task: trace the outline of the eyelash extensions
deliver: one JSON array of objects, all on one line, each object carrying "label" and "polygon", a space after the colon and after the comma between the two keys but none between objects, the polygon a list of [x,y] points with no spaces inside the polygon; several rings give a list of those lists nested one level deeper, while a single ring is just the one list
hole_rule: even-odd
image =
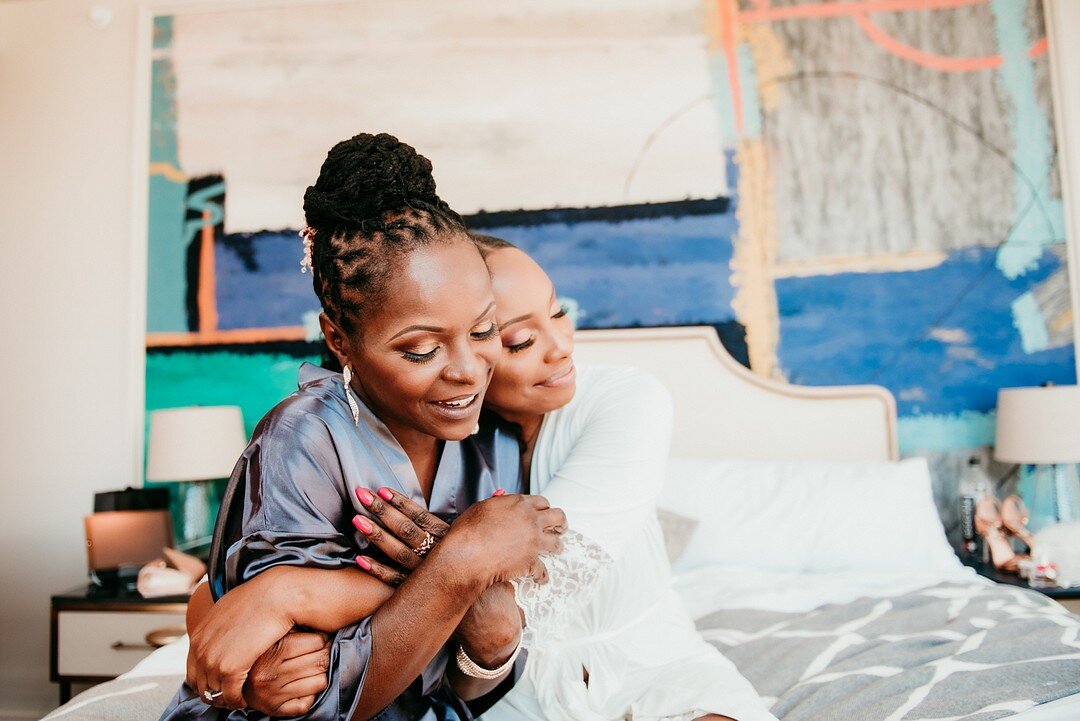
[{"label": "eyelash extensions", "polygon": [[[407,351],[402,352],[402,358],[415,363],[425,363],[431,361],[437,354],[439,346],[426,353],[420,354]],[[470,333],[472,339],[478,341],[485,341],[495,336],[498,331],[498,327],[493,321],[490,326],[486,330]]]},{"label": "eyelash extensions", "polygon": [[[516,353],[527,349],[535,343],[535,336],[523,342],[515,345],[505,346],[510,353]],[[560,310],[550,317],[553,319],[559,319],[565,317],[568,312],[566,306],[560,304]]]}]

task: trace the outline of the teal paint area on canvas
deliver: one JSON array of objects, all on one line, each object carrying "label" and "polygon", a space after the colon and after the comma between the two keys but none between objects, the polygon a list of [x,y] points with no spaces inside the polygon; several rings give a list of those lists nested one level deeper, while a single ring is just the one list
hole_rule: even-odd
[{"label": "teal paint area on canvas", "polygon": [[297,389],[297,371],[303,361],[320,362],[317,354],[301,357],[284,352],[197,351],[151,351],[147,353],[146,374],[146,407],[148,414],[153,409],[197,405],[236,405],[241,408],[246,431],[250,435],[258,421],[279,401]]},{"label": "teal paint area on canvas", "polygon": [[944,451],[960,448],[976,448],[993,444],[996,430],[996,412],[963,411],[952,414],[920,414],[898,418],[898,442],[901,455],[906,456],[935,451]]},{"label": "teal paint area on canvas", "polygon": [[[150,174],[148,185],[148,222],[147,331],[152,332],[175,332],[188,330],[185,309],[187,244],[184,235],[185,206],[188,183],[160,172]],[[177,140],[177,79],[172,61],[167,54],[153,60],[151,72],[150,133],[149,162],[168,166],[180,174]],[[172,31],[172,17],[154,18],[154,49],[165,53],[171,45]]]},{"label": "teal paint area on canvas", "polygon": [[1036,268],[1044,246],[1063,241],[1064,218],[1061,200],[1050,197],[1049,180],[1053,172],[1054,152],[1051,142],[1052,129],[1038,101],[1032,60],[1028,56],[1028,48],[1032,40],[1025,22],[1026,4],[1012,0],[991,0],[990,7],[994,17],[996,42],[1004,62],[996,71],[999,84],[1006,91],[1011,118],[1009,125],[1013,142],[1012,161],[1014,168],[1015,226],[998,254],[997,266],[1006,277],[1012,279]]},{"label": "teal paint area on canvas", "polygon": [[[148,351],[146,361],[146,409],[144,439],[148,439],[150,410],[195,405],[237,405],[241,407],[246,433],[250,436],[254,428],[268,410],[296,389],[297,370],[304,361],[318,362],[318,355],[304,356],[279,352],[203,350],[191,351]],[[181,483],[147,483],[148,486],[169,488],[175,537],[181,540],[183,519]],[[211,518],[215,518],[226,481],[216,479],[211,496]]]}]

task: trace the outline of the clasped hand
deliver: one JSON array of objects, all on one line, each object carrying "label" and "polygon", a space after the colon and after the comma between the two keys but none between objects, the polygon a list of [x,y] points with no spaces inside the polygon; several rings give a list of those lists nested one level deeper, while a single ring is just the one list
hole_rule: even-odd
[{"label": "clasped hand", "polygon": [[[531,576],[541,583],[546,582],[546,568],[538,557],[542,553],[558,553],[562,548],[560,537],[566,530],[566,518],[562,509],[552,508],[543,496],[505,495],[499,489],[490,500],[471,506],[457,521],[455,527],[472,526],[481,531],[474,541],[474,545],[492,544],[478,550],[493,560],[494,582],[522,576]],[[357,555],[356,563],[375,578],[397,587],[419,566],[425,556],[449,534],[451,526],[407,497],[384,487],[374,494],[364,488],[356,489],[356,497],[373,518],[356,515],[352,524],[393,563],[381,562],[367,555]],[[533,526],[534,534],[519,532],[529,525]]]},{"label": "clasped hand", "polygon": [[[338,574],[342,572],[288,567],[271,569],[225,594],[198,627],[191,630],[191,651],[188,657],[188,682],[201,696],[209,690],[212,705],[224,708],[252,708],[271,715],[304,714],[327,684],[329,649],[325,635],[295,633],[293,620],[281,611],[284,605],[270,590],[292,585],[274,577],[278,573]],[[567,520],[561,510],[550,508],[544,497],[512,495],[474,504],[453,523],[458,553],[455,560],[478,576],[485,590],[459,623],[454,636],[476,662],[495,667],[515,647],[523,623],[508,580],[526,575],[546,581],[546,569],[538,556],[559,551]],[[374,595],[384,600],[424,561],[420,551],[438,554],[437,546],[450,536],[451,526],[406,497],[384,488],[376,495],[360,488],[356,494],[372,518],[357,516],[353,524],[389,561],[380,562],[367,556],[357,556],[356,563],[387,591]],[[382,601],[377,600],[366,614],[374,613]]]},{"label": "clasped hand", "polygon": [[[470,608],[455,631],[455,637],[465,648],[470,657],[493,666],[512,652],[517,643],[523,621],[508,580],[519,575],[531,575],[541,584],[547,581],[547,569],[538,557],[539,553],[555,553],[561,550],[560,535],[566,531],[566,516],[560,509],[552,509],[542,496],[505,496],[498,490],[490,501],[473,506],[454,523],[458,530],[467,525],[484,526],[488,531],[507,530],[492,528],[495,518],[511,523],[516,510],[531,511],[540,542],[532,553],[537,556],[524,573],[514,575],[512,571],[500,573]],[[382,562],[368,555],[357,555],[356,562],[360,567],[379,580],[395,587],[403,583],[437,544],[449,534],[451,526],[405,496],[386,488],[381,488],[376,495],[365,489],[356,490],[357,498],[373,518],[355,515],[353,524],[391,563]],[[528,540],[528,533],[504,533],[482,552],[493,554],[511,543],[508,539]],[[476,543],[482,543],[483,533]]]}]

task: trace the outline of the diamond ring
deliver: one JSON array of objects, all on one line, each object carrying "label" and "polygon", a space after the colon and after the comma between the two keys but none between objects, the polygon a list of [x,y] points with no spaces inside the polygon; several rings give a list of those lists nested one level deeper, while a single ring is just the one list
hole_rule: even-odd
[{"label": "diamond ring", "polygon": [[434,547],[436,540],[434,536],[430,533],[425,531],[425,538],[417,548],[413,549],[416,554],[422,558]]}]

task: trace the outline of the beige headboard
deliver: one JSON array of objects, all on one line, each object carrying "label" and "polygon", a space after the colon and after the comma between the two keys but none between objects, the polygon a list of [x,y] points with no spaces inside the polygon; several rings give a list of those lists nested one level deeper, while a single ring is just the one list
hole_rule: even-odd
[{"label": "beige headboard", "polygon": [[580,331],[575,336],[575,359],[576,363],[635,365],[657,376],[671,392],[676,406],[672,457],[790,460],[896,460],[897,454],[895,399],[886,388],[870,385],[817,387],[797,386],[765,379],[749,371],[730,356],[711,327],[666,328]]}]

